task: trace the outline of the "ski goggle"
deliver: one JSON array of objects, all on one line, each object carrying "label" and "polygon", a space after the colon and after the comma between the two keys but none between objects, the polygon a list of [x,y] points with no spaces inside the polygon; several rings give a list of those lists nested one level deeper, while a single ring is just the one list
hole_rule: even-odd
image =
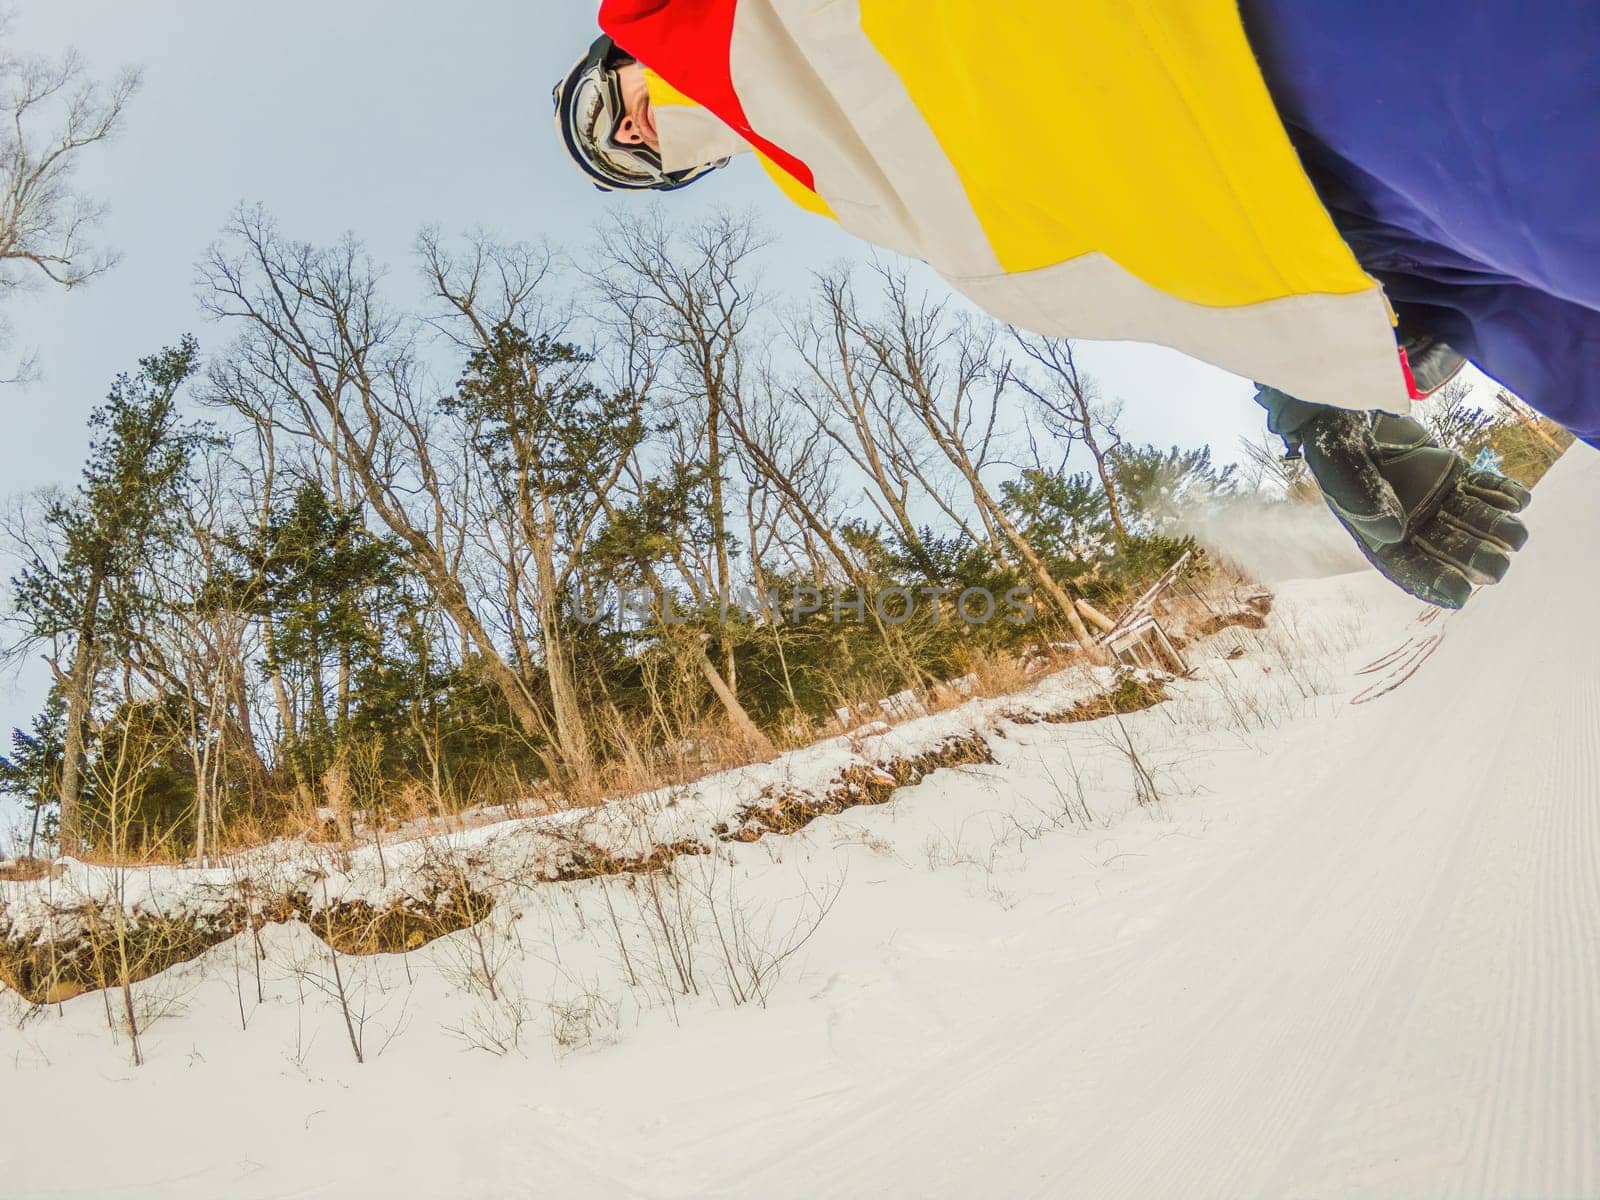
[{"label": "ski goggle", "polygon": [[722,163],[669,174],[663,170],[660,154],[645,143],[623,143],[616,140],[616,133],[627,116],[619,71],[612,65],[621,54],[609,37],[601,36],[553,91],[556,123],[568,155],[600,190],[673,190],[695,180]]},{"label": "ski goggle", "polygon": [[599,38],[570,74],[557,85],[553,93],[557,123],[570,156],[600,188],[626,190],[651,190],[671,185],[662,170],[660,156],[646,144],[624,144],[615,140],[616,131],[627,115],[622,96],[620,74],[611,64],[616,57],[615,46],[608,37]]}]

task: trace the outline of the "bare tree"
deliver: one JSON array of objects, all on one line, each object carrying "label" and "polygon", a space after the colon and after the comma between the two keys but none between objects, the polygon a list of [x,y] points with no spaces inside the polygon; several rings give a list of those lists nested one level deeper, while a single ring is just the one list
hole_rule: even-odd
[{"label": "bare tree", "polygon": [[[105,206],[75,190],[73,176],[84,148],[111,138],[119,129],[127,105],[140,84],[139,72],[127,69],[106,86],[91,80],[80,57],[71,50],[55,60],[13,53],[9,48],[12,15],[0,8],[0,302],[15,292],[48,282],[71,289],[103,273],[115,263],[116,255],[91,243],[91,233],[105,214]],[[25,363],[14,379],[27,374],[30,364]],[[0,324],[0,344],[7,330]]]},{"label": "bare tree", "polygon": [[1535,414],[1528,406],[1502,387],[1496,390],[1496,401],[1511,418],[1529,430],[1548,452],[1549,462],[1553,464],[1560,456],[1566,447],[1551,431],[1553,423]]},{"label": "bare tree", "polygon": [[864,491],[880,519],[891,529],[908,554],[928,569],[931,564],[922,533],[912,516],[912,507],[920,499],[932,502],[967,537],[978,540],[960,512],[948,501],[945,488],[931,485],[931,464],[926,461],[925,436],[919,438],[920,424],[906,421],[894,387],[884,383],[885,368],[861,338],[862,323],[851,277],[846,269],[816,276],[816,305],[804,310],[789,324],[789,338],[802,364],[800,379],[789,388],[793,401],[808,412],[870,486]]},{"label": "bare tree", "polygon": [[944,303],[913,297],[903,270],[879,266],[888,311],[880,321],[857,321],[856,330],[884,373],[900,404],[921,426],[963,479],[991,544],[1012,556],[1032,579],[1087,653],[1096,647],[1073,600],[981,477],[996,445],[1002,398],[1013,372],[997,353],[995,326],[968,320],[947,318]]},{"label": "bare tree", "polygon": [[[727,414],[739,462],[754,492],[762,493],[776,511],[774,515],[795,528],[805,549],[804,560],[817,587],[846,581],[870,597],[878,582],[839,532],[841,510],[836,498],[839,482],[835,464],[836,448],[821,428],[791,403],[789,393],[768,374],[764,375],[760,384],[741,393]],[[914,687],[933,681],[916,663],[900,626],[886,623],[874,602],[863,607],[905,683]]]},{"label": "bare tree", "polygon": [[1079,372],[1070,340],[1032,335],[1012,330],[1018,346],[1046,373],[1043,383],[1037,383],[1018,372],[1011,377],[1039,406],[1047,432],[1066,442],[1081,442],[1090,453],[1107,502],[1108,514],[1119,543],[1126,540],[1127,531],[1122,512],[1122,505],[1109,460],[1122,440],[1107,412],[1099,407],[1093,381]]},{"label": "bare tree", "polygon": [[483,236],[470,242],[466,254],[454,255],[429,231],[419,241],[419,253],[431,290],[449,311],[436,325],[472,355],[450,408],[467,426],[467,440],[484,469],[482,497],[506,517],[499,542],[510,590],[512,618],[521,641],[520,592],[530,593],[567,789],[588,799],[597,779],[590,733],[578,689],[576,669],[561,618],[578,559],[605,517],[609,500],[644,435],[634,396],[604,397],[587,382],[589,362],[575,347],[557,340],[561,321],[544,312],[542,287],[550,269],[550,256],[538,247],[496,244]]},{"label": "bare tree", "polygon": [[[525,734],[541,739],[544,721],[526,681],[507,662],[464,583],[459,557],[449,540],[460,525],[451,513],[451,477],[430,437],[433,412],[419,393],[422,383],[409,323],[382,303],[376,270],[353,239],[326,250],[286,240],[260,210],[243,210],[232,223],[227,241],[213,249],[200,267],[201,302],[213,316],[241,321],[245,331],[233,352],[239,368],[229,376],[253,380],[249,389],[228,399],[255,422],[273,424],[318,447],[332,476],[333,495],[342,505],[347,486],[401,542],[411,563],[475,654]],[[282,402],[262,412],[253,402],[266,394]]]},{"label": "bare tree", "polygon": [[[275,416],[278,398],[265,381],[237,359],[217,358],[211,363],[207,402],[214,406],[232,407],[251,418],[255,457],[252,463],[236,453],[233,460],[238,471],[239,507],[252,525],[257,541],[265,545],[277,495],[276,489],[279,476],[278,433],[281,427]],[[267,614],[259,621],[262,671],[267,676],[278,722],[277,763],[287,760],[301,810],[310,812],[316,805],[299,743],[298,723],[283,672],[275,634],[275,624]],[[246,595],[241,600],[255,600],[264,582],[258,569],[253,578],[241,582]],[[242,696],[239,705],[241,713],[249,712],[249,704]]]},{"label": "bare tree", "polygon": [[[655,428],[657,453],[638,455],[626,464],[615,494],[601,497],[608,522],[620,530],[660,505],[651,503],[678,494],[685,502],[683,511],[674,512],[667,522],[686,529],[695,521],[694,485],[710,472],[698,459],[699,437],[685,429],[683,405],[669,405],[665,420]],[[774,750],[770,739],[754,722],[730,682],[709,656],[710,634],[670,620],[658,609],[652,612],[651,627],[658,644],[704,679],[742,742],[762,755]],[[609,360],[618,390],[647,399],[653,395],[663,367],[662,356],[671,354],[640,319],[646,315],[638,305],[611,312],[603,323],[613,335]],[[707,559],[681,537],[658,536],[648,539],[662,560],[661,565],[647,555],[634,558],[629,564],[655,597],[669,594],[668,562],[682,580],[707,579]],[[749,553],[752,578],[762,593],[757,538],[752,535]],[[726,636],[731,605],[726,608],[716,605]],[[739,462],[735,446],[727,451],[733,462]],[[632,505],[632,517],[623,509]],[[751,492],[746,488],[747,508]]]},{"label": "bare tree", "polygon": [[[750,261],[766,242],[751,217],[720,212],[685,231],[670,223],[659,208],[629,218],[619,217],[603,225],[596,255],[600,268],[589,275],[612,319],[643,330],[673,357],[675,370],[661,382],[673,386],[683,409],[676,427],[694,434],[680,449],[680,458],[703,461],[709,483],[710,557],[700,570],[707,595],[721,599],[733,593],[727,501],[728,410],[736,403],[744,382],[742,340],[757,300]],[[725,626],[713,686],[719,696],[738,693],[732,640]]]},{"label": "bare tree", "polygon": [[194,784],[194,855],[203,859],[216,847],[224,816],[225,779],[236,779],[254,791],[263,789],[269,773],[255,738],[248,687],[251,666],[260,652],[246,596],[230,595],[231,589],[216,586],[229,570],[223,565],[225,532],[238,510],[228,482],[239,464],[213,444],[196,461],[195,479],[177,500],[182,533],[152,566],[146,587],[155,602],[138,614],[141,620],[126,646],[127,665],[154,695],[175,697]]},{"label": "bare tree", "polygon": [[1297,502],[1321,502],[1321,493],[1302,457],[1289,455],[1280,439],[1269,433],[1264,433],[1255,439],[1240,437],[1239,445],[1244,454],[1245,477],[1248,488],[1254,492],[1280,493],[1287,499]]}]

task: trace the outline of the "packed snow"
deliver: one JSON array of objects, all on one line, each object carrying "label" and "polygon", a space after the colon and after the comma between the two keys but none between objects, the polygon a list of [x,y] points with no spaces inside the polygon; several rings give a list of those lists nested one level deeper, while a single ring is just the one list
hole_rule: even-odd
[{"label": "packed snow", "polygon": [[[1600,645],[1593,635],[1600,457],[1579,447],[1541,485],[1529,521],[1534,537],[1507,581],[1449,617],[1426,612],[1370,572],[1283,585],[1267,630],[1221,633],[1164,705],[1082,725],[1032,720],[1083,693],[1078,676],[802,752],[604,814],[493,825],[427,843],[471,867],[500,900],[488,922],[403,955],[337,958],[298,920],[237,937],[134,988],[146,1065],[136,1068],[107,992],[37,1009],[0,994],[0,1195],[67,1197],[728,1196],[1597,1195],[1600,1180]],[[771,787],[822,789],[848,764],[920,752],[977,731],[995,761],[937,771],[887,803],[822,817],[792,835],[721,841],[657,874],[546,883],[561,819],[621,852],[650,840],[705,836]],[[74,863],[58,879],[0,886],[11,925],[39,928],[48,894],[120,898],[133,912],[198,906],[245,870],[297,872],[338,894],[381,895],[428,853],[420,843],[315,860],[121,875]]]}]

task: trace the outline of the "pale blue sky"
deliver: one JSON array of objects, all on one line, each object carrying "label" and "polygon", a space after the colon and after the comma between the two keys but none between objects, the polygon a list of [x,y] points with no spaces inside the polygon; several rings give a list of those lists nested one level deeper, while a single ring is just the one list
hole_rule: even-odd
[{"label": "pale blue sky", "polygon": [[[594,36],[594,0],[482,0],[456,5],[400,0],[138,0],[19,0],[15,35],[17,49],[50,53],[75,45],[102,78],[124,65],[142,66],[146,78],[120,141],[85,158],[80,182],[113,205],[103,236],[125,256],[116,271],[82,292],[29,295],[11,307],[19,345],[36,347],[45,378],[25,391],[1,387],[0,493],[73,480],[86,445],[85,418],[117,372],[190,330],[210,349],[224,339],[200,317],[192,296],[193,265],[240,201],[262,202],[291,236],[320,242],[354,230],[402,284],[410,282],[409,248],[419,227],[435,222],[451,233],[482,226],[506,237],[582,244],[602,206],[629,204],[628,197],[602,196],[565,165],[551,135],[549,88]],[[1130,344],[1087,345],[1082,362],[1099,378],[1105,397],[1124,400],[1126,431],[1138,441],[1212,443],[1224,459],[1261,425],[1246,382],[1163,349]],[[801,282],[804,269],[865,252],[829,223],[791,208],[746,161],[674,198],[687,214],[712,203],[755,208],[782,241],[773,283]],[[0,680],[0,738],[34,710],[44,683],[32,671],[18,684]]]}]

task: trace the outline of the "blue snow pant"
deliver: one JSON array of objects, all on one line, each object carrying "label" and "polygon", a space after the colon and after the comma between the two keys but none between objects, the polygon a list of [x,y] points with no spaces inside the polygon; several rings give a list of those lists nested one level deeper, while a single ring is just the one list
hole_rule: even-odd
[{"label": "blue snow pant", "polygon": [[1311,180],[1362,265],[1384,285],[1403,326],[1443,339],[1538,410],[1600,446],[1600,0],[1410,0],[1395,4],[1357,0],[1240,0],[1245,26],[1275,102]]}]

